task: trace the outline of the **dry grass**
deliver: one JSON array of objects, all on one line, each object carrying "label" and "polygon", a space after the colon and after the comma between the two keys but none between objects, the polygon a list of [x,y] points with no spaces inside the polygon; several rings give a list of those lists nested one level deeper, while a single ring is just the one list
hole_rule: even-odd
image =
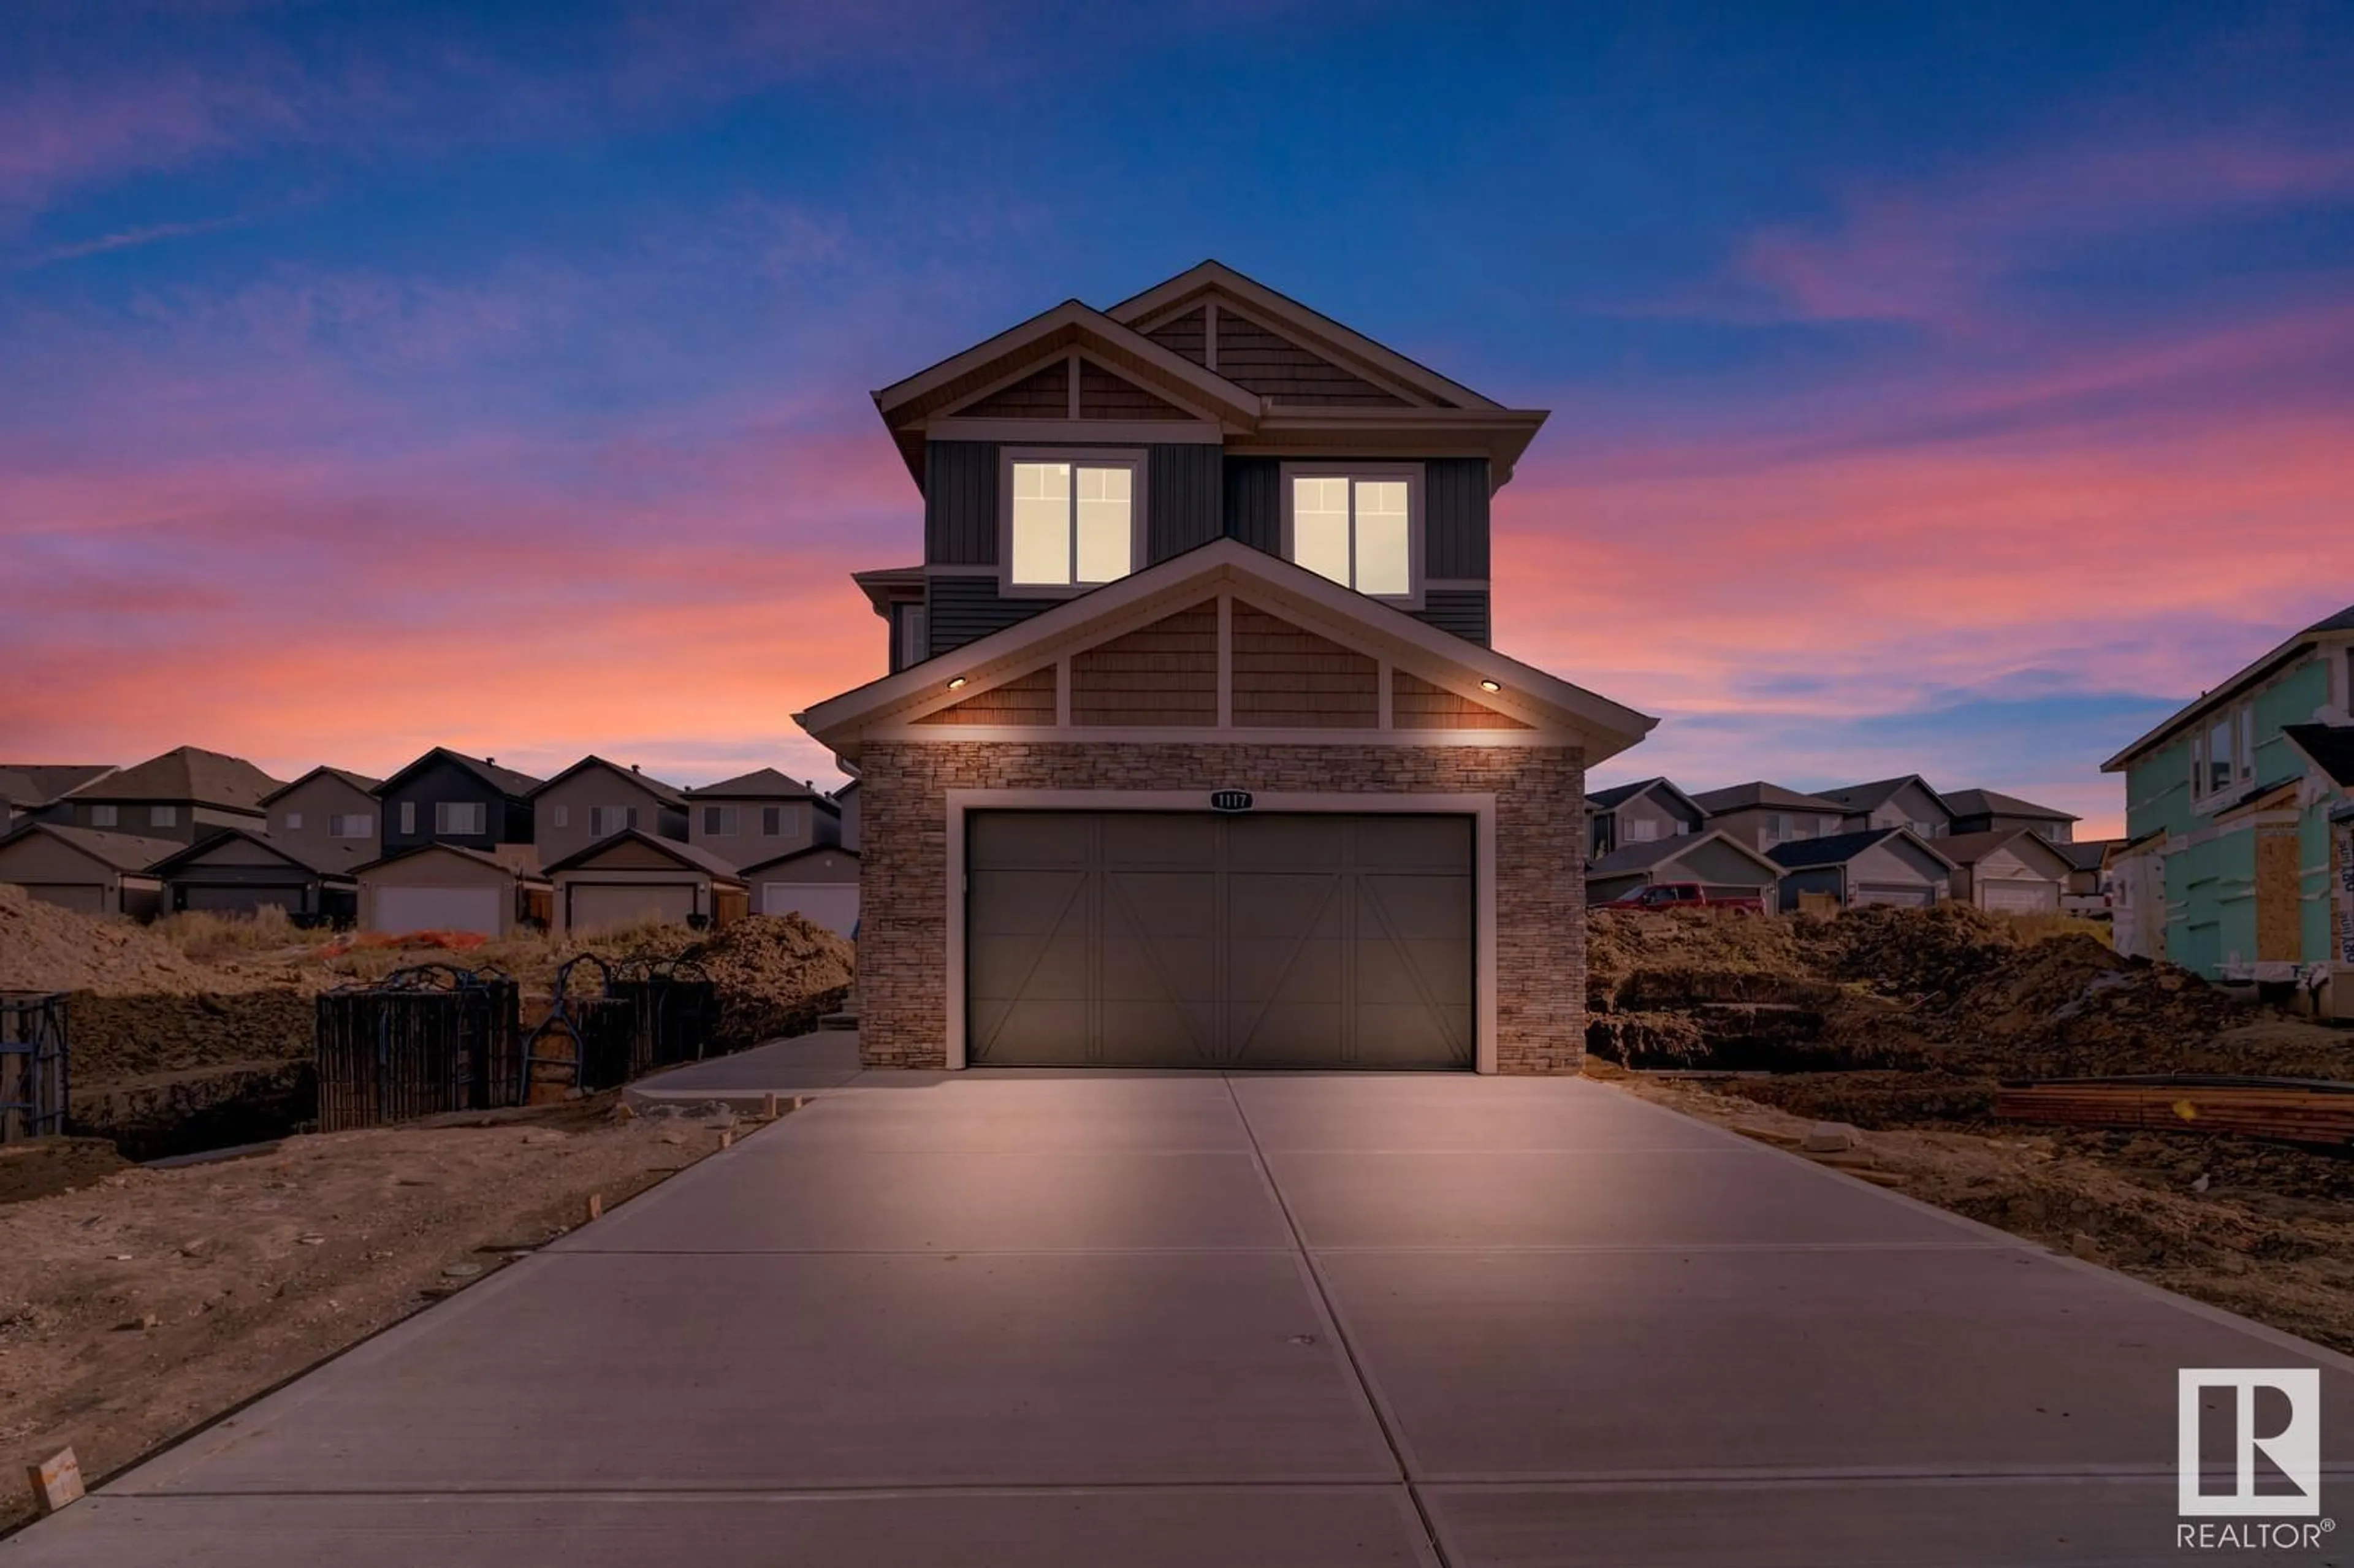
[{"label": "dry grass", "polygon": [[307,929],[297,926],[276,906],[267,906],[254,916],[198,911],[170,914],[156,919],[148,929],[196,961],[209,962],[242,955],[323,946],[334,934],[324,928]]},{"label": "dry grass", "polygon": [[1999,914],[1994,917],[2021,944],[2031,944],[2077,936],[2088,937],[2105,947],[2113,947],[2113,927],[2111,923],[2062,913],[2031,915]]}]

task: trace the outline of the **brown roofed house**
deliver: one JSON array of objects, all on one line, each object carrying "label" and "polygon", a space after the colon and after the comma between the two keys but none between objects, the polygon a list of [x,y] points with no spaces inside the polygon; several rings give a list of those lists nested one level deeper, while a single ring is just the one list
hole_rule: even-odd
[{"label": "brown roofed house", "polygon": [[43,821],[190,844],[228,828],[265,832],[264,800],[280,787],[280,781],[241,758],[184,745],[126,768],[108,772],[67,792],[41,813]]}]

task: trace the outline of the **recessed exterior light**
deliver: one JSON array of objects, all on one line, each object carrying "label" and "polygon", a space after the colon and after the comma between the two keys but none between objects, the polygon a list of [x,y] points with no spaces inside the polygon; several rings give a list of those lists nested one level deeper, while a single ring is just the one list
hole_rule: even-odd
[{"label": "recessed exterior light", "polygon": [[1500,683],[1492,680],[1483,680],[1479,683],[1480,687],[1484,692],[1496,693],[1500,690]]},{"label": "recessed exterior light", "polygon": [[967,677],[960,676],[951,679],[947,683],[948,689],[952,691],[962,688],[967,683]]}]

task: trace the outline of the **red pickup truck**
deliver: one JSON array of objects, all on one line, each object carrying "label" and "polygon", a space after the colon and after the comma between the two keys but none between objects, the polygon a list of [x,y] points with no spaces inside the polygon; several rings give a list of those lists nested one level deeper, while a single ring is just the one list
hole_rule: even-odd
[{"label": "red pickup truck", "polygon": [[1725,910],[1761,915],[1766,908],[1761,895],[1734,888],[1690,883],[1664,883],[1639,886],[1594,906],[1603,911],[1682,908]]}]

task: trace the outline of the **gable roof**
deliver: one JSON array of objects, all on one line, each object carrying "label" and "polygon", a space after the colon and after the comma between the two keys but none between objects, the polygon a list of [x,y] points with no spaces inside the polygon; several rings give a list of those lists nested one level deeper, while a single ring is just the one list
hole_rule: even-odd
[{"label": "gable roof", "polygon": [[2210,709],[2236,698],[2243,690],[2308,649],[2319,639],[2336,640],[2354,635],[2354,605],[2304,628],[2222,682],[2184,705],[2103,763],[2102,772],[2120,771],[2140,755],[2167,741]]},{"label": "gable roof", "polygon": [[812,856],[827,853],[844,856],[855,863],[861,859],[859,851],[836,844],[816,843],[741,867],[740,875],[748,880],[755,874]]},{"label": "gable roof", "polygon": [[373,796],[382,788],[385,781],[349,770],[321,764],[293,780],[280,787],[262,798],[260,804],[267,805],[322,776],[336,779],[361,793]]},{"label": "gable roof", "polygon": [[2078,816],[2052,808],[2044,807],[2018,797],[1983,789],[1970,789],[1943,794],[1941,798],[1956,816],[1991,815],[2018,816],[2054,821],[2073,822],[2081,820]]},{"label": "gable roof", "polygon": [[2068,856],[2059,853],[2057,847],[2027,828],[2015,828],[1947,836],[1935,841],[1934,848],[1956,867],[1971,866],[1998,851],[2009,848],[2022,857],[2041,861],[2045,870],[2058,879],[2077,867]]},{"label": "gable roof", "polygon": [[249,843],[303,871],[330,879],[350,880],[350,869],[325,866],[305,857],[293,846],[244,829],[224,829],[155,862],[149,869],[156,874],[166,875],[204,857],[206,853],[234,840]]},{"label": "gable roof", "polygon": [[1587,863],[1588,878],[1604,877],[1650,869],[1663,863],[1681,857],[1706,843],[1720,842],[1755,863],[1769,875],[1778,876],[1781,868],[1771,859],[1721,829],[1703,833],[1671,836],[1626,844]]},{"label": "gable roof", "polygon": [[175,841],[154,839],[111,831],[82,828],[65,824],[37,821],[26,823],[0,838],[1,847],[37,833],[47,835],[119,873],[144,873],[155,863],[184,847]]},{"label": "gable roof", "polygon": [[185,745],[129,768],[97,777],[66,792],[77,800],[188,802],[260,814],[262,801],[279,787],[279,781],[244,759]]},{"label": "gable roof", "polygon": [[1890,838],[1901,837],[1950,869],[1954,863],[1928,842],[1905,827],[1887,827],[1785,842],[1766,852],[1771,861],[1787,870],[1844,863]]},{"label": "gable roof", "polygon": [[2354,726],[2336,726],[2308,723],[2283,726],[2283,735],[2340,788],[2354,789]]},{"label": "gable roof", "polygon": [[2105,864],[2108,853],[2115,847],[2122,845],[2128,841],[2121,839],[2108,840],[2073,840],[2063,842],[2053,842],[2050,846],[2075,870],[2084,871],[2098,870]]},{"label": "gable roof", "polygon": [[1663,792],[1696,818],[1705,818],[1707,812],[1695,800],[1663,776],[1655,777],[1590,792],[1586,799],[1590,814],[1614,811],[1619,807],[1653,791]]},{"label": "gable roof", "polygon": [[686,791],[646,774],[634,768],[624,768],[591,753],[546,780],[535,786],[528,793],[533,797],[587,769],[599,768],[643,789],[663,802],[674,806],[684,806]]},{"label": "gable roof", "polygon": [[1213,259],[1207,260],[1109,308],[1106,314],[1125,324],[1135,325],[1182,313],[1205,295],[1223,295],[1311,348],[1357,369],[1373,371],[1374,379],[1401,384],[1442,408],[1498,409],[1502,406],[1293,299]]},{"label": "gable roof", "polygon": [[684,867],[739,885],[743,877],[734,864],[700,847],[632,828],[601,839],[544,868],[548,876],[588,864],[624,842],[650,848]]},{"label": "gable roof", "polygon": [[1586,747],[1589,766],[1638,743],[1659,721],[1489,648],[1440,630],[1393,606],[1347,588],[1298,565],[1227,537],[1178,555],[931,659],[821,702],[794,717],[805,731],[854,763],[860,734],[874,724],[914,716],[958,700],[949,683],[987,687],[1043,668],[1066,651],[1087,646],[1194,603],[1222,588],[1242,591],[1385,652],[1398,666],[1426,680],[1445,672],[1467,687],[1492,679],[1500,688],[1471,699],[1525,724],[1575,731]]},{"label": "gable roof", "polygon": [[529,845],[502,845],[497,848],[509,853],[501,853],[453,843],[432,842],[398,850],[349,869],[348,874],[355,874],[420,855],[433,853],[450,853],[505,874],[525,883],[546,880],[537,864],[535,847]]},{"label": "gable roof", "polygon": [[475,758],[437,746],[401,768],[377,787],[375,792],[380,796],[398,787],[413,775],[436,763],[445,761],[457,765],[502,794],[516,800],[525,800],[544,782],[535,777],[495,765],[491,759]]},{"label": "gable roof", "polygon": [[0,764],[0,800],[14,806],[31,807],[46,805],[75,789],[117,770],[112,765]]},{"label": "gable roof", "polygon": [[1952,807],[1918,774],[1820,790],[1822,798],[1840,805],[1849,814],[1867,814],[1880,807],[1908,785],[1916,785],[1951,816],[1955,814]]},{"label": "gable roof", "polygon": [[794,779],[773,768],[764,768],[711,784],[688,789],[683,792],[688,801],[738,800],[810,800],[839,812],[835,800],[805,781]]},{"label": "gable roof", "polygon": [[1702,792],[1690,798],[1710,816],[1753,809],[1808,810],[1834,814],[1844,814],[1844,808],[1835,801],[1760,780]]}]

